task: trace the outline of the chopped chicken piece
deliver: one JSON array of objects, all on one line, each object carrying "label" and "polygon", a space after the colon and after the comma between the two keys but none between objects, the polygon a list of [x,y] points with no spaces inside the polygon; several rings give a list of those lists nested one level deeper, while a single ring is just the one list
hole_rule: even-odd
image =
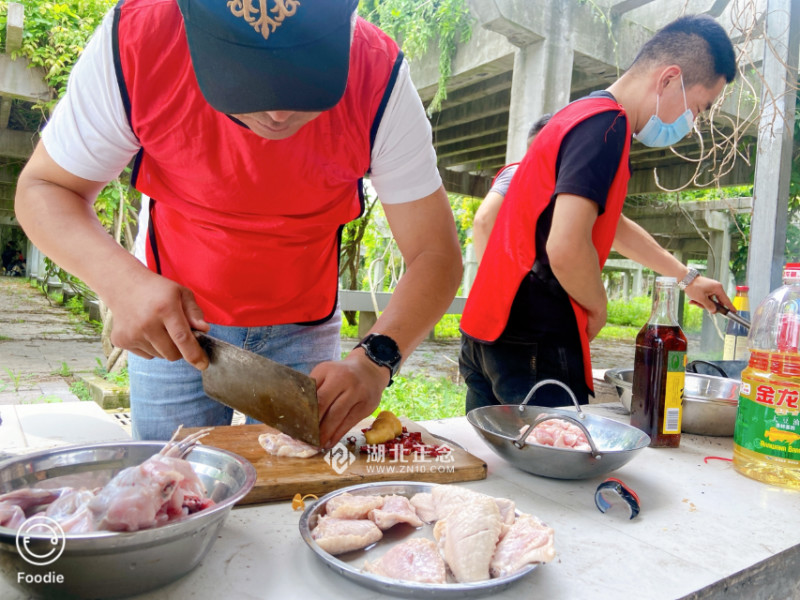
[{"label": "chopped chicken piece", "polygon": [[293,438],[284,433],[265,433],[258,437],[259,444],[264,448],[267,453],[276,456],[298,458],[308,458],[319,454],[320,449],[299,440]]},{"label": "chopped chicken piece", "polygon": [[382,538],[383,534],[379,528],[370,520],[343,519],[330,517],[321,517],[311,533],[312,537],[321,548],[331,554],[336,555],[364,548],[376,542]]},{"label": "chopped chicken piece", "polygon": [[423,538],[414,538],[401,543],[392,548],[378,560],[372,563],[365,561],[363,571],[399,580],[439,584],[446,583],[446,569],[445,564],[437,549],[436,544],[431,540]]},{"label": "chopped chicken piece", "polygon": [[423,525],[423,521],[418,517],[408,498],[403,496],[391,495],[383,498],[383,504],[381,508],[377,508],[370,511],[368,516],[380,529],[384,531],[399,523],[406,523],[418,528]]},{"label": "chopped chicken piece", "polygon": [[457,510],[453,510],[442,520],[438,521],[434,527],[434,536],[438,542],[439,549],[456,580],[463,583],[481,581],[489,579],[489,566],[502,530],[502,523],[500,512],[494,499],[483,495],[478,495],[464,502]]},{"label": "chopped chicken piece", "polygon": [[433,523],[436,519],[436,511],[432,494],[425,492],[420,492],[411,497],[410,502],[411,506],[415,509],[417,515],[424,523]]},{"label": "chopped chicken piece", "polygon": [[[590,451],[591,449],[585,434],[579,427],[574,424],[562,419],[552,419],[544,422],[533,428],[526,438],[526,442],[558,448],[572,449],[584,451]],[[528,426],[527,424],[520,429],[521,435]]]},{"label": "chopped chicken piece", "polygon": [[465,503],[475,498],[490,498],[496,502],[501,515],[502,522],[510,526],[514,522],[515,516],[515,503],[509,499],[501,498],[495,498],[463,487],[452,485],[439,485],[434,487],[431,494],[435,512],[433,521],[445,518],[452,510],[458,509]]},{"label": "chopped chicken piece", "polygon": [[344,519],[367,519],[370,511],[381,508],[385,502],[383,496],[365,495],[353,495],[346,492],[330,499],[326,504],[326,512],[329,517]]},{"label": "chopped chicken piece", "polygon": [[492,577],[502,577],[510,575],[518,571],[528,564],[548,562],[555,558],[554,541],[554,531],[533,516],[525,514],[521,514],[498,544],[490,565],[490,570]]}]

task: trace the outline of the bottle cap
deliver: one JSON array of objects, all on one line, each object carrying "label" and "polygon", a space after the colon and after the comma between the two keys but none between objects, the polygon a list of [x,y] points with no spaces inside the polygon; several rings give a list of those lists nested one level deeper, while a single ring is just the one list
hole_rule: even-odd
[{"label": "bottle cap", "polygon": [[783,273],[783,280],[800,280],[800,263],[787,263],[784,268]]},{"label": "bottle cap", "polygon": [[747,292],[749,291],[749,286],[742,285],[740,286],[736,286],[736,291],[740,291]]}]

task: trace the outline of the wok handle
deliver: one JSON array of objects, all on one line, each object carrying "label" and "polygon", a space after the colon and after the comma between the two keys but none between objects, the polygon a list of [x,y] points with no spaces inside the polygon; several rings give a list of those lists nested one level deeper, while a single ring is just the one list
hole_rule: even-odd
[{"label": "wok handle", "polygon": [[513,442],[515,446],[521,449],[525,446],[525,441],[534,428],[549,420],[562,419],[572,422],[584,433],[590,446],[592,456],[597,459],[603,458],[597,447],[590,433],[583,423],[578,419],[570,415],[562,414],[547,414],[541,415],[535,419],[535,423],[529,425],[521,435]]},{"label": "wok handle", "polygon": [[583,419],[584,415],[580,407],[580,405],[571,389],[561,381],[553,379],[546,379],[536,383],[531,389],[523,401],[519,406],[519,411],[523,413],[524,407],[534,396],[538,390],[546,385],[556,385],[562,388],[566,391],[573,402],[581,419]]}]

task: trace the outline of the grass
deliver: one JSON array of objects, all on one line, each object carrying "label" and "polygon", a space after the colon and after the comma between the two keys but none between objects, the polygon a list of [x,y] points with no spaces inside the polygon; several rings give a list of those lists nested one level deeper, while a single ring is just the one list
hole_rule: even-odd
[{"label": "grass", "polygon": [[393,384],[384,391],[380,406],[375,415],[382,410],[389,410],[398,415],[402,415],[414,420],[426,420],[465,415],[465,406],[466,386],[462,383],[455,383],[446,377],[434,378],[419,374],[408,377],[400,376],[395,377]]},{"label": "grass", "polygon": [[91,401],[92,399],[91,394],[88,387],[85,382],[81,381],[75,381],[69,385],[69,391],[82,401]]}]

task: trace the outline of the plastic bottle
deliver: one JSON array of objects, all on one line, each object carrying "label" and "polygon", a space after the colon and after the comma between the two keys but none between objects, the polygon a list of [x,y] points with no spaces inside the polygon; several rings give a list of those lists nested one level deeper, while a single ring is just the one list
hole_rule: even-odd
[{"label": "plastic bottle", "polygon": [[[729,319],[724,340],[723,360],[747,360],[748,356],[748,347],[747,340],[749,332],[744,326]],[[737,286],[733,304],[739,315],[746,319],[750,320],[750,313],[748,293],[750,287],[746,286]]]},{"label": "plastic bottle", "polygon": [[734,467],[740,473],[763,482],[791,488],[800,488],[800,354],[797,349],[800,338],[800,263],[788,263],[783,272],[783,286],[775,290],[761,302],[754,313],[748,341],[751,355],[747,368],[743,371],[736,425],[734,435]]},{"label": "plastic bottle", "polygon": [[685,376],[687,341],[675,317],[676,279],[671,277],[657,277],[655,285],[652,314],[637,336],[632,389],[631,424],[647,433],[651,439],[650,447],[678,447],[680,443],[683,392]]}]

